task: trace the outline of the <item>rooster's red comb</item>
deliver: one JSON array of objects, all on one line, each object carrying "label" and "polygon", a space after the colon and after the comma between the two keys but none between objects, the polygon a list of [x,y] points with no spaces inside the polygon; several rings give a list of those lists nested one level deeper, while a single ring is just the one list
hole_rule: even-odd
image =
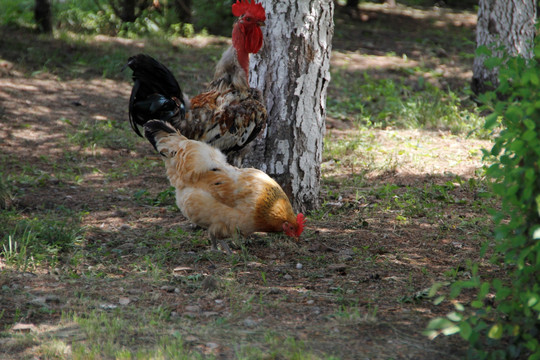
[{"label": "rooster's red comb", "polygon": [[266,19],[265,10],[261,4],[254,1],[256,0],[251,0],[252,2],[248,0],[237,0],[232,6],[232,12],[235,17],[239,17],[248,13],[253,17],[260,21],[265,21]]},{"label": "rooster's red comb", "polygon": [[298,237],[300,236],[304,229],[305,217],[302,213],[299,213],[297,216],[297,227],[296,236]]}]

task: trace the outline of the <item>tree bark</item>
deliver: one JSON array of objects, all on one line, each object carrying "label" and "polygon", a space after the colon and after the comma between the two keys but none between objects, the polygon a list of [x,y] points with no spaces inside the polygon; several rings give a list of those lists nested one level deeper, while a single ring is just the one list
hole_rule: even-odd
[{"label": "tree bark", "polygon": [[[502,57],[502,52],[496,49],[502,45],[511,56],[520,55],[528,58],[532,58],[533,41],[535,33],[536,5],[536,0],[480,0],[476,33],[478,47],[486,46],[492,49],[495,56]],[[483,65],[487,55],[476,55],[473,66],[472,90],[478,94],[495,88],[498,83],[498,68],[488,69]]]},{"label": "tree bark", "polygon": [[177,15],[179,19],[182,23],[191,23],[193,22],[192,17],[192,0],[175,0],[174,2],[174,6],[177,13]]},{"label": "tree bark", "polygon": [[49,0],[36,0],[34,10],[34,17],[39,31],[43,33],[51,33],[52,31],[51,4]]},{"label": "tree bark", "polygon": [[250,78],[251,86],[261,89],[266,100],[268,119],[267,127],[260,137],[255,141],[251,152],[245,158],[244,165],[256,167],[266,172],[280,184],[288,195],[296,211],[304,211],[319,207],[320,172],[325,126],[327,86],[330,80],[329,68],[333,30],[333,19],[334,5],[332,0],[284,0],[280,1],[262,0],[268,16],[264,30],[264,45],[260,52],[252,57]]}]

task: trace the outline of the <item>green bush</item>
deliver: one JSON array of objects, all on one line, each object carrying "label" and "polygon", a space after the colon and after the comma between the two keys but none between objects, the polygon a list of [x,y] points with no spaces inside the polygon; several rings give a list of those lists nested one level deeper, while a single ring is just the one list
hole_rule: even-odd
[{"label": "green bush", "polygon": [[[180,36],[194,36],[193,25],[179,22],[178,16],[171,6],[162,6],[159,11],[151,7],[142,11],[139,17],[132,22],[123,22],[115,13],[108,0],[67,0],[51,2],[55,28],[78,33],[91,34],[119,35],[129,37],[144,35],[162,34]],[[2,0],[3,4],[0,13],[0,25],[34,28],[35,24],[33,16],[34,0]],[[198,5],[198,8],[211,12],[213,8],[208,6]],[[209,18],[206,13],[199,11],[200,16],[204,19]],[[218,22],[223,25],[223,20]],[[230,12],[230,6],[226,9]],[[219,16],[215,14],[210,16]]]},{"label": "green bush", "polygon": [[231,8],[232,6],[233,0],[219,0],[211,2],[205,1],[193,1],[193,21],[197,31],[206,30],[210,33],[225,36],[231,36],[232,26],[234,19]]},{"label": "green bush", "polygon": [[25,27],[31,27],[34,25],[33,12],[34,4],[34,0],[2,0],[2,4],[0,12],[0,24],[8,26]]},{"label": "green bush", "polygon": [[[540,359],[540,176],[540,95],[539,91],[540,79],[540,42],[537,37],[533,59],[527,60],[519,57],[502,59],[493,57],[486,61],[486,65],[500,66],[499,85],[495,92],[486,93],[481,99],[492,112],[486,119],[485,128],[492,129],[501,121],[502,130],[495,140],[493,148],[484,154],[495,162],[487,169],[487,174],[493,181],[492,191],[501,198],[501,208],[492,211],[496,226],[493,239],[489,243],[494,242],[494,253],[491,260],[500,266],[504,277],[499,276],[487,281],[480,278],[477,267],[473,266],[473,276],[471,280],[454,283],[450,295],[455,298],[465,289],[470,288],[477,290],[477,297],[470,305],[470,310],[457,302],[456,310],[445,319],[434,319],[428,327],[428,335],[458,333],[471,344],[470,357],[474,359]],[[492,244],[486,244],[485,249]]]}]

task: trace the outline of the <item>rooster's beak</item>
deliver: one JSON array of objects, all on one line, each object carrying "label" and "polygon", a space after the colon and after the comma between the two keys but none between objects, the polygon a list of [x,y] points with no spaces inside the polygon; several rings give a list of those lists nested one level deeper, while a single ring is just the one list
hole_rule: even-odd
[{"label": "rooster's beak", "polygon": [[264,21],[260,21],[256,23],[259,25],[257,26],[264,27],[265,26],[265,22]]}]

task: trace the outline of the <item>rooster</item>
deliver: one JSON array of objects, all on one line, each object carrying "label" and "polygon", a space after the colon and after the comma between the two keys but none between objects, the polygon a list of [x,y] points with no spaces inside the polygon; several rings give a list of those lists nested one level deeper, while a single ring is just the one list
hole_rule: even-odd
[{"label": "rooster", "polygon": [[159,153],[163,156],[169,181],[176,190],[176,202],[184,216],[193,223],[208,230],[213,250],[217,249],[218,240],[226,251],[231,253],[223,239],[233,237],[237,234],[247,236],[254,232],[283,232],[287,235],[298,239],[304,228],[304,214],[295,215],[288,197],[277,183],[262,171],[252,168],[237,168],[227,163],[225,155],[214,147],[202,142],[188,139],[167,123],[159,120],[150,120],[144,126],[145,136]]},{"label": "rooster", "polygon": [[177,80],[167,67],[148,55],[140,54],[130,57],[127,64],[133,71],[134,84],[129,103],[129,117],[131,126],[136,133],[141,136],[138,126],[143,126],[148,120],[157,119],[167,121],[189,139],[202,141],[215,147],[230,156],[229,160],[235,159],[239,151],[256,138],[266,124],[267,116],[261,91],[249,87],[249,54],[258,52],[262,46],[263,36],[260,28],[266,19],[265,11],[261,4],[244,0],[239,0],[232,5],[233,16],[238,17],[232,29],[232,45],[223,54],[216,67],[213,79],[206,91],[192,98],[188,106]]}]

